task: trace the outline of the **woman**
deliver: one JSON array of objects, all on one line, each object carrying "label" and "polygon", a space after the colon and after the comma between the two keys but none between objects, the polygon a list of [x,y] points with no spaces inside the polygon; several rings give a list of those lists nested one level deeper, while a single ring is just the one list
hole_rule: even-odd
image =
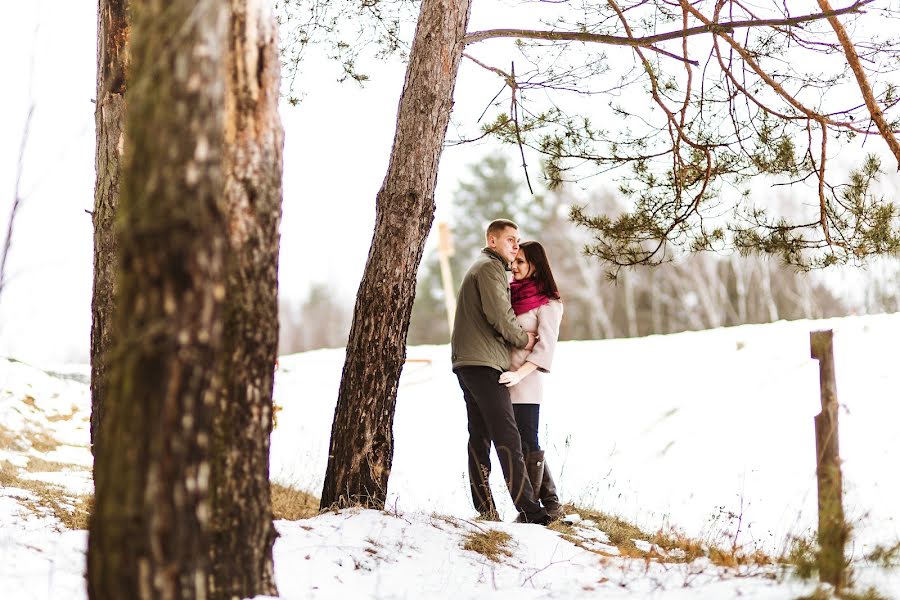
[{"label": "woman", "polygon": [[563,305],[544,249],[539,242],[529,241],[520,244],[518,252],[511,266],[513,279],[510,283],[512,306],[519,323],[525,331],[537,333],[537,343],[529,350],[512,348],[510,370],[502,374],[499,381],[508,387],[520,436],[528,474],[536,495],[552,518],[562,517],[562,510],[553,479],[544,461],[544,453],[538,441],[539,414],[542,397],[542,374],[550,371],[563,311]]}]

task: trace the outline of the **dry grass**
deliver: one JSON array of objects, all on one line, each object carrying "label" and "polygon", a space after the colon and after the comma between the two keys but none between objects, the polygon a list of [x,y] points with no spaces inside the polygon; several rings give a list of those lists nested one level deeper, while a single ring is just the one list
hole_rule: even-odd
[{"label": "dry grass", "polygon": [[273,402],[273,415],[272,413],[273,421],[273,429],[277,428],[278,424],[278,417],[279,413],[283,410],[283,406]]},{"label": "dry grass", "polygon": [[[597,528],[606,534],[609,540],[609,544],[615,546],[621,556],[632,558],[660,558],[656,552],[645,552],[637,547],[634,540],[641,540],[653,543],[653,536],[645,532],[633,524],[627,522],[620,518],[597,511],[583,508],[572,505],[566,505],[564,512],[568,513],[575,512],[584,520],[589,520],[595,522]],[[577,531],[574,527],[565,532],[566,539],[577,538]],[[599,554],[609,555],[603,551],[594,551]],[[580,547],[587,549],[582,543],[575,543]]]},{"label": "dry grass", "polygon": [[19,432],[15,432],[1,425],[0,426],[0,447],[20,452],[28,451],[30,442],[31,448],[43,453],[54,450],[62,444],[45,430],[26,430]]},{"label": "dry grass", "polygon": [[47,421],[53,423],[61,421],[68,421],[72,419],[80,411],[77,405],[72,404],[70,408],[70,412],[67,414],[60,414],[48,416],[46,417]]},{"label": "dry grass", "polygon": [[0,461],[0,487],[16,487],[18,480],[18,469],[13,464],[6,460]]},{"label": "dry grass", "polygon": [[0,424],[0,447],[15,451],[23,451],[27,450],[27,445],[25,445],[20,435],[10,430],[4,426]]},{"label": "dry grass", "polygon": [[87,529],[93,497],[88,495],[79,495],[68,492],[59,486],[40,481],[21,478],[17,468],[7,461],[1,461],[0,466],[0,484],[4,487],[14,487],[23,489],[32,493],[34,498],[20,501],[23,505],[37,515],[45,515],[49,512],[60,521],[63,526],[69,529]]},{"label": "dry grass", "polygon": [[295,488],[275,483],[270,484],[273,519],[298,520],[309,518],[319,513],[319,499],[308,493]]},{"label": "dry grass", "polygon": [[463,549],[476,552],[495,562],[500,562],[502,556],[512,557],[512,552],[509,548],[509,544],[513,538],[508,533],[498,530],[487,529],[468,533],[465,538]]},{"label": "dry grass", "polygon": [[[775,559],[758,549],[748,550],[741,547],[722,548],[710,545],[700,540],[690,538],[680,532],[672,530],[650,533],[620,518],[598,511],[566,504],[565,513],[576,512],[582,519],[594,521],[598,529],[606,533],[610,544],[617,548],[620,556],[670,563],[688,563],[702,557],[708,558],[712,563],[720,567],[733,568],[752,566],[759,567],[775,564]],[[550,527],[560,532],[562,536],[580,547],[585,548],[577,534],[577,530],[559,522]],[[649,551],[640,549],[635,543],[635,539],[652,544]],[[600,551],[593,550],[600,554],[607,554]]]},{"label": "dry grass", "polygon": [[85,496],[76,496],[74,504],[74,510],[70,512],[63,511],[55,516],[69,529],[76,530],[87,530],[89,526],[90,515],[93,507],[93,495],[87,495]]},{"label": "dry grass", "polygon": [[42,458],[30,456],[29,461],[26,467],[27,471],[32,473],[39,472],[81,471],[83,473],[91,470],[87,467],[80,465],[71,464],[54,461],[49,461]]},{"label": "dry grass", "polygon": [[32,448],[39,452],[46,453],[54,450],[62,444],[45,430],[29,430],[23,432],[23,436],[27,438],[31,442]]},{"label": "dry grass", "polygon": [[877,545],[873,551],[865,557],[867,561],[874,563],[879,566],[886,569],[900,567],[900,542],[898,542],[889,547],[880,545]]},{"label": "dry grass", "polygon": [[871,587],[863,591],[858,591],[846,590],[835,592],[822,588],[818,588],[810,595],[797,598],[796,600],[832,600],[836,598],[840,600],[889,600],[891,599],[883,595],[875,587]]}]

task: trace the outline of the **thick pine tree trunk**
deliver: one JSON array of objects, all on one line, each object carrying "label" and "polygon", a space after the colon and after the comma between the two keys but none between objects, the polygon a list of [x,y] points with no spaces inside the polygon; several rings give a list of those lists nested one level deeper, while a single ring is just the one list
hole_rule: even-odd
[{"label": "thick pine tree trunk", "polygon": [[328,463],[320,506],[355,504],[383,507],[393,454],[393,421],[398,383],[405,356],[405,344],[415,292],[416,275],[434,213],[434,188],[448,121],[470,8],[470,0],[423,0],[398,111],[397,126],[388,172],[376,201],[376,225],[366,267],[358,292],[333,425]]},{"label": "thick pine tree trunk", "polygon": [[277,355],[278,321],[277,288],[278,238],[282,193],[282,157],[283,135],[278,109],[280,71],[275,22],[267,4],[246,0],[231,0],[231,18],[226,87],[225,150],[225,171],[229,248],[223,355],[218,378],[221,383],[216,399],[212,461],[212,539],[210,597],[225,599],[276,594],[272,549],[276,535],[272,520],[269,484],[269,445],[272,426],[272,399],[274,367]]},{"label": "thick pine tree trunk", "polygon": [[96,176],[93,218],[94,252],[91,342],[91,391],[92,407],[90,429],[92,449],[103,414],[103,393],[107,368],[105,356],[110,345],[116,250],[114,232],[114,220],[119,194],[120,164],[123,147],[123,133],[125,113],[126,64],[128,30],[127,15],[127,0],[99,0],[98,15],[97,84],[95,117],[96,129]]},{"label": "thick pine tree trunk", "polygon": [[104,414],[95,449],[95,503],[90,526],[87,562],[88,589],[91,599],[208,598],[210,442],[217,367],[220,362],[227,240],[223,198],[224,57],[227,49],[227,7],[214,0],[131,0],[129,92],[122,185],[117,217],[118,268],[116,274],[114,321],[115,344],[108,355],[107,387],[103,394]]}]

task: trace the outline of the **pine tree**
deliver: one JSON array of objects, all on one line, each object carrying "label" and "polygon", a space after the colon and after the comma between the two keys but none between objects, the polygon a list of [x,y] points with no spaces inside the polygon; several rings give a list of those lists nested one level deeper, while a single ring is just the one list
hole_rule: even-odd
[{"label": "pine tree", "polygon": [[121,190],[117,211],[116,248],[119,254],[114,288],[113,346],[107,355],[103,419],[95,439],[95,502],[91,517],[87,558],[88,592],[91,599],[206,598],[209,571],[210,485],[210,443],[217,368],[221,359],[227,247],[224,190],[224,86],[221,81],[227,44],[227,12],[214,0],[131,3],[129,90]]}]

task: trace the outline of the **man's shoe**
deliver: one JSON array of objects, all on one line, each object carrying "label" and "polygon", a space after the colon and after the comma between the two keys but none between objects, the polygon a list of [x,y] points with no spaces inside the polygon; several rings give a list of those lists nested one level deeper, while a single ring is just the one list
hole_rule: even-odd
[{"label": "man's shoe", "polygon": [[537,524],[545,526],[553,522],[554,520],[545,510],[541,509],[540,511],[532,514],[531,515],[525,514],[525,518],[524,522],[529,523]]}]

